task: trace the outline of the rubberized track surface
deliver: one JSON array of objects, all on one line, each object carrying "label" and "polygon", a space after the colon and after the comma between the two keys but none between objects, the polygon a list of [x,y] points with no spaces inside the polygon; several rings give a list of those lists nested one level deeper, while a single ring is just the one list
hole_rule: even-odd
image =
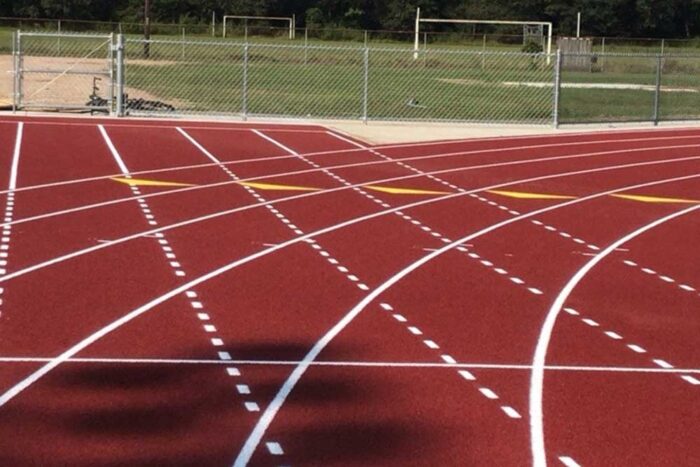
[{"label": "rubberized track surface", "polygon": [[700,323],[700,269],[696,245],[700,227],[700,130],[684,129],[473,140],[373,147],[322,127],[4,117],[0,123],[0,180],[3,215],[0,259],[0,464],[5,465],[684,465],[700,465],[700,350],[696,344]]}]

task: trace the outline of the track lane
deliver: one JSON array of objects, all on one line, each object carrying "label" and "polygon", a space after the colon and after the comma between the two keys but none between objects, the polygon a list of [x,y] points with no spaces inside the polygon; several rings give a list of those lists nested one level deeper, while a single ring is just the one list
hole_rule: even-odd
[{"label": "track lane", "polygon": [[546,465],[546,458],[545,441],[543,431],[542,404],[543,392],[544,364],[554,325],[564,305],[572,292],[580,282],[594,267],[618,248],[637,237],[653,229],[659,225],[672,221],[676,218],[690,214],[700,209],[700,204],[680,210],[644,225],[609,244],[606,248],[601,251],[576,272],[559,292],[549,310],[542,326],[533,358],[533,369],[531,377],[530,391],[531,443],[534,465]]},{"label": "track lane", "polygon": [[[149,308],[153,306],[159,302],[159,300],[153,302],[145,307],[142,307],[142,308],[131,313],[129,316],[125,317],[125,319],[131,319],[139,314],[144,312]],[[576,203],[581,202],[581,200],[575,200],[577,201],[572,201],[567,203],[563,203],[563,205],[575,204]],[[89,344],[90,340],[86,340],[81,344],[79,345],[81,346]],[[228,267],[218,271],[220,272],[224,272],[230,269]],[[61,358],[67,358],[70,356],[68,352]],[[508,220],[510,221],[505,221],[502,225],[513,222],[513,220]],[[277,247],[271,248],[270,251],[274,251],[279,248],[279,246]],[[50,368],[54,365],[48,365],[44,368]],[[434,254],[429,256],[428,258],[431,256],[433,257],[438,255]],[[241,264],[239,263],[232,263],[231,267],[232,266],[236,264]],[[442,249],[442,251],[446,251],[447,248],[448,247]],[[162,296],[163,299],[167,298],[167,296]],[[177,293],[177,290],[174,290],[173,293]],[[94,338],[98,338],[98,334],[97,336],[96,334]],[[455,245],[453,244],[452,244],[447,247],[453,246]],[[271,407],[275,408],[274,407],[274,402]],[[197,283],[197,281],[193,281],[193,283]],[[206,278],[204,277],[203,276],[202,280]],[[73,353],[73,350],[69,351]],[[270,408],[268,408],[269,412]],[[435,252],[437,253],[441,252],[439,251],[440,252]],[[371,297],[372,295],[368,296]],[[376,288],[375,291],[377,290]],[[78,348],[80,347],[75,347]]]},{"label": "track lane", "polygon": [[[286,246],[302,241],[307,237],[314,235],[318,235],[324,232],[328,232],[342,228],[353,223],[370,218],[381,216],[401,208],[396,208],[393,210],[381,211],[379,213],[350,221],[325,229],[322,231],[306,235],[280,244],[262,251],[244,261],[249,261],[254,258],[258,257],[262,254],[268,254],[277,251]],[[182,292],[178,289],[182,288],[184,292],[185,288],[187,288],[183,286],[162,297],[158,300],[153,302],[147,306],[151,307],[154,306],[162,300],[177,295]],[[224,272],[242,263],[238,261],[216,271],[220,273]],[[198,283],[203,282],[208,278],[206,275],[186,284],[194,285]],[[144,312],[145,308],[142,311],[131,314],[127,321]],[[602,168],[600,169],[591,169],[594,170],[609,170],[609,168]],[[556,174],[551,177],[561,176]],[[435,202],[435,200],[431,200],[431,202]],[[123,319],[120,323],[124,323]]]},{"label": "track lane", "polygon": [[[437,145],[438,150],[432,150],[422,156],[412,156],[408,158],[412,160],[423,157],[430,159],[436,156],[455,156],[479,154],[484,152],[493,155],[505,148],[501,147],[477,150],[459,151],[460,145],[464,144],[479,143],[481,140],[465,140],[463,141],[451,141],[448,146],[455,143],[456,147],[446,153],[441,149],[444,145]],[[575,147],[587,144],[588,139],[578,141],[542,144],[538,144],[522,145],[515,145],[513,149],[519,149],[524,150],[562,147]],[[56,185],[88,182],[107,179],[119,174],[112,173],[107,175],[74,180],[65,180],[49,185],[39,185],[22,188],[26,191],[30,189],[49,188]],[[304,155],[310,157],[320,157],[326,155],[332,156],[339,153],[348,154],[361,154],[363,150],[355,149],[356,150],[324,151]],[[210,167],[213,164],[199,164],[191,167],[187,166],[174,167],[167,169],[155,169],[150,172],[166,172]],[[378,147],[383,150],[388,149],[420,148],[426,145],[419,143],[387,145]],[[642,143],[662,140],[670,137],[656,136],[652,133],[645,137],[635,138],[627,142]],[[673,136],[672,140],[677,141],[697,138],[691,133]],[[293,159],[294,155],[263,158],[267,160],[286,159]],[[237,163],[253,163],[260,162],[260,158],[235,161]],[[616,139],[604,139],[596,142],[603,143],[615,143]],[[245,134],[250,130],[240,130],[236,134]],[[129,124],[128,128],[140,128]],[[324,134],[333,134],[328,131]],[[427,148],[433,148],[429,144]],[[184,129],[191,129],[189,126]],[[164,127],[169,129],[174,127]]]},{"label": "track lane", "polygon": [[[633,178],[634,180],[634,177]],[[594,183],[594,185],[595,185],[595,184]],[[522,392],[521,393],[522,395]]]}]

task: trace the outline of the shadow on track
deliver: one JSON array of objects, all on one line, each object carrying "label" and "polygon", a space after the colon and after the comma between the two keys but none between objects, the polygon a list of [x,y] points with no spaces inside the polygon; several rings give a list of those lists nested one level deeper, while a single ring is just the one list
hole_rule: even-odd
[{"label": "shadow on track", "polygon": [[[237,365],[242,375],[238,378],[230,377],[224,368],[236,365],[196,364],[71,362],[47,378],[44,382],[0,410],[0,465],[144,466],[149,465],[230,465],[260,414],[245,411],[243,401],[254,400],[265,408],[293,367],[289,365]],[[291,426],[281,426],[280,440],[285,450],[285,456],[273,458],[265,451],[263,461],[313,465],[332,463],[376,463],[406,449],[417,439],[427,444],[430,430],[415,420],[407,425],[406,420],[368,419],[359,411],[353,416],[356,406],[381,406],[399,386],[383,389],[362,384],[362,369],[322,368],[302,380],[287,408],[291,416]],[[237,360],[295,361],[304,356],[311,344],[291,341],[271,343],[254,341],[225,348]],[[212,347],[205,347],[187,352],[194,358],[212,359]],[[330,349],[324,357],[332,359],[352,353],[352,349],[338,347],[336,352]],[[236,384],[250,385],[251,395],[238,394]],[[326,418],[327,414],[341,410],[342,416]]]}]

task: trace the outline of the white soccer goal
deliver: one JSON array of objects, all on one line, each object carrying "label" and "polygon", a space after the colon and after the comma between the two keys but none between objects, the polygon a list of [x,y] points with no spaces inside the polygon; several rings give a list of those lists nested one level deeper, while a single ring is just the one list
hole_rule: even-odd
[{"label": "white soccer goal", "polygon": [[247,25],[248,21],[282,22],[288,25],[289,33],[289,39],[294,39],[295,37],[296,20],[295,15],[288,17],[277,17],[255,16],[225,15],[223,18],[223,37],[225,38],[227,34],[227,30],[229,22],[234,21],[243,21]]},{"label": "white soccer goal", "polygon": [[451,19],[422,18],[418,7],[416,16],[415,27],[414,57],[417,58],[420,48],[420,32],[421,24],[426,23],[460,24],[487,25],[521,25],[527,28],[542,28],[546,27],[547,31],[546,52],[548,56],[547,63],[549,63],[552,46],[552,22],[522,21],[492,20]]}]

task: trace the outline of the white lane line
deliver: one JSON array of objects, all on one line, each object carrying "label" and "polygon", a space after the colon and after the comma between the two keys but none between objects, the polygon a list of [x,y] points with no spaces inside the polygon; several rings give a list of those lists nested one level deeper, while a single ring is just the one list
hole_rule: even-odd
[{"label": "white lane line", "polygon": [[254,129],[253,128],[252,132],[276,146],[281,149],[294,156],[300,157],[302,155],[295,151],[276,140],[270,137],[258,130]]},{"label": "white lane line", "polygon": [[567,467],[581,467],[574,459],[568,456],[560,456],[558,459]]},{"label": "white lane line", "polygon": [[611,244],[600,252],[575,273],[560,292],[551,307],[541,328],[533,358],[533,370],[531,374],[530,389],[530,419],[531,447],[534,467],[540,467],[546,466],[546,452],[544,434],[543,413],[542,409],[544,370],[547,352],[556,320],[565,302],[578,284],[597,264],[617,249],[633,239],[656,227],[672,220],[700,209],[700,204],[674,213],[659,219],[631,232]]},{"label": "white lane line", "polygon": [[13,153],[12,161],[9,184],[9,192],[13,192],[17,187],[17,181],[19,160],[20,156],[23,136],[24,122],[19,122],[17,128],[15,143]]},{"label": "white lane line", "polygon": [[[322,367],[399,368],[428,369],[442,369],[451,370],[465,368],[483,370],[498,370],[529,371],[534,367],[523,364],[460,363],[418,362],[363,361],[316,361],[310,363],[310,366]],[[65,363],[93,363],[175,365],[218,365],[279,366],[298,366],[303,361],[297,360],[234,360],[227,355],[226,361],[211,359],[173,359],[151,358],[69,358]],[[700,374],[700,368],[675,368],[592,366],[547,365],[544,370],[560,372],[642,374],[657,375],[684,374]],[[0,357],[0,363],[6,364],[17,363],[38,363],[49,362],[54,358],[48,357]],[[476,379],[468,370],[462,370],[457,372],[468,380]],[[226,368],[230,370],[236,371],[235,375],[241,375],[236,368]]]},{"label": "white lane line", "polygon": [[127,178],[131,178],[131,176],[128,169],[114,145],[111,139],[108,135],[103,125],[99,123],[98,129],[102,136],[111,153],[123,175],[127,177]]},{"label": "white lane line", "polygon": [[[424,369],[434,368],[445,369],[466,368],[484,370],[509,370],[528,371],[532,369],[532,365],[518,364],[466,363],[451,364],[435,362],[402,362],[380,361],[316,361],[309,364],[312,366],[347,367],[409,368]],[[99,363],[132,364],[194,365],[229,365],[274,366],[292,366],[300,364],[301,360],[231,360],[225,361],[210,359],[177,359],[147,358],[101,358],[77,357],[66,360],[67,363]],[[700,368],[674,368],[665,369],[649,367],[582,366],[549,365],[545,369],[549,371],[568,372],[587,372],[645,374],[700,374]],[[0,357],[0,363],[31,363],[52,361],[52,357]]]}]

